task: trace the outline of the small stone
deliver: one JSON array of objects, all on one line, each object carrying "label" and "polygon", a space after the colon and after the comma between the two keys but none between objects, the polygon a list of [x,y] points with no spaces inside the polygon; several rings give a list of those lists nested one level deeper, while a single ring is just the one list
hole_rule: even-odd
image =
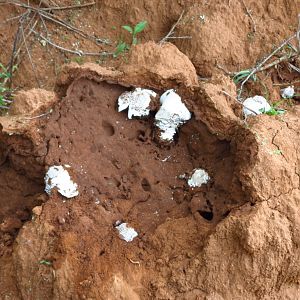
[{"label": "small stone", "polygon": [[16,230],[21,228],[22,227],[22,223],[18,218],[12,217],[8,217],[2,222],[0,226],[0,230],[5,233],[14,233],[15,231]]},{"label": "small stone", "polygon": [[65,225],[66,220],[65,222],[65,218],[59,216],[57,217],[59,224],[63,225],[64,223]]},{"label": "small stone", "polygon": [[33,214],[37,215],[35,216],[39,216],[43,213],[42,212],[43,207],[41,206],[37,206],[32,209]]}]

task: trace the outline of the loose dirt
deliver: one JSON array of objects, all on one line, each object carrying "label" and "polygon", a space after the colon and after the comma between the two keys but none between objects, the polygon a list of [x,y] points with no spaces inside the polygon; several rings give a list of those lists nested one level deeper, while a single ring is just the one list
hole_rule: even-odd
[{"label": "loose dirt", "polygon": [[[61,17],[69,17],[73,23],[113,39],[122,25],[147,19],[150,27],[142,38],[158,41],[166,34],[185,6],[187,12],[177,30],[178,35],[191,35],[193,39],[179,40],[161,45],[151,41],[132,48],[131,52],[116,59],[93,63],[60,65],[65,59],[72,60],[71,56],[44,48],[33,40],[32,55],[53,55],[55,63],[43,59],[36,73],[43,83],[39,89],[24,56],[14,79],[14,86],[27,87],[27,91],[17,91],[11,109],[0,117],[0,299],[194,299],[296,299],[300,297],[299,239],[300,175],[300,136],[299,105],[295,100],[286,104],[287,112],[280,116],[262,115],[243,120],[242,107],[236,100],[223,94],[237,95],[235,83],[219,67],[231,71],[251,66],[277,42],[293,32],[297,24],[296,12],[300,7],[294,0],[271,3],[264,1],[258,4],[250,1],[245,4],[252,9],[257,33],[252,41],[253,24],[246,13],[243,1],[223,1],[196,3],[192,1],[179,1],[175,3],[132,1],[98,2],[94,7],[57,13]],[[192,114],[192,119],[181,127],[172,143],[162,143],[158,138],[154,123],[155,110],[148,118],[127,120],[127,112],[117,112],[117,99],[124,92],[136,87],[149,88],[160,94],[171,88],[175,89]],[[264,80],[247,84],[245,92],[250,95],[267,93],[274,102],[278,99],[281,85],[299,79],[297,72],[283,64],[269,72]],[[44,191],[44,177],[48,168],[54,165],[68,165],[68,171],[79,189],[79,196],[68,200],[54,190],[48,196]],[[207,184],[197,188],[188,187],[187,180],[198,167],[206,170],[211,178]],[[118,222],[126,222],[137,231],[138,236],[130,244],[121,239],[115,227]],[[0,42],[11,44],[16,26],[13,22],[4,24],[9,31],[0,37]],[[22,9],[4,5],[0,15],[21,13]],[[65,31],[64,45],[68,46],[79,38]],[[81,40],[82,46],[91,51],[97,51],[91,43]],[[1,61],[8,59],[10,53],[8,49],[0,53]],[[59,40],[61,28],[53,38]],[[63,1],[60,5],[70,5],[75,3]],[[284,18],[291,9],[291,18]],[[110,28],[118,21],[116,30]],[[287,24],[283,27],[283,17]]]}]

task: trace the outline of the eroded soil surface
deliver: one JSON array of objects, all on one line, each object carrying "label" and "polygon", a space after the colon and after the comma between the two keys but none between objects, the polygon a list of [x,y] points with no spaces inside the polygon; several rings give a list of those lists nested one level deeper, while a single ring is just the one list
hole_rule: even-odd
[{"label": "eroded soil surface", "polygon": [[[299,97],[283,103],[286,113],[278,116],[259,115],[245,120],[242,115],[242,107],[232,96],[237,94],[237,87],[227,73],[251,67],[276,44],[297,28],[296,12],[300,7],[295,0],[275,2],[231,1],[200,2],[190,1],[161,2],[127,1],[100,1],[93,6],[74,10],[53,11],[53,16],[64,18],[73,25],[113,40],[112,45],[96,45],[54,24],[46,23],[54,41],[66,47],[80,46],[89,51],[113,51],[122,25],[148,19],[149,27],[141,39],[158,41],[169,31],[184,7],[186,11],[176,31],[178,35],[191,35],[191,39],[174,41],[177,47],[171,44],[143,43],[117,58],[107,57],[100,59],[74,56],[45,47],[35,36],[28,37],[28,43],[36,68],[34,73],[25,51],[21,52],[18,71],[13,78],[13,87],[30,89],[16,93],[11,109],[0,117],[0,299],[111,299],[192,299],[220,300],[239,299],[299,299],[300,253],[300,144]],[[171,144],[159,142],[154,125],[154,110],[148,118],[128,120],[126,112],[117,112],[117,99],[124,92],[135,87],[153,88],[159,95],[169,88],[175,88],[192,114],[192,119],[182,126]],[[293,81],[297,91],[299,72],[284,62],[259,74],[257,81],[250,81],[245,87],[243,96],[262,94],[275,104],[280,98],[280,89]],[[72,178],[79,186],[79,196],[67,200],[55,190],[48,196],[44,191],[44,177],[48,168],[54,165],[67,165]],[[187,180],[197,168],[206,169],[211,179],[199,188],[188,187]],[[121,239],[115,227],[117,221],[126,222],[139,233],[130,244]],[[11,20],[1,25],[8,31],[0,36],[1,45],[12,44],[18,24]],[[11,5],[3,5],[0,12],[5,17],[22,13],[25,9]],[[0,54],[1,61],[9,61],[11,51],[7,46]],[[40,7],[55,5],[54,1],[44,1]],[[72,61],[84,65],[72,64],[62,67],[62,63]],[[73,1],[61,1],[60,5],[74,5]],[[299,59],[294,59],[293,66],[299,68]],[[252,20],[244,6],[251,8]],[[36,30],[46,30],[42,22]]]}]

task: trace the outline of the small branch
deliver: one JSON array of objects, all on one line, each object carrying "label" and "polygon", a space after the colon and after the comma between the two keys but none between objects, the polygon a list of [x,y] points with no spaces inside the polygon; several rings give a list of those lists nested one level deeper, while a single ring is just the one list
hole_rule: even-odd
[{"label": "small branch", "polygon": [[223,90],[221,92],[226,95],[232,99],[236,101],[240,104],[245,108],[250,111],[256,115],[257,115],[257,113],[251,109],[246,106],[235,97],[234,97],[227,92]]},{"label": "small branch", "polygon": [[259,69],[257,72],[261,72],[266,70],[279,64],[284,61],[286,61],[293,58],[297,56],[297,55],[285,55],[281,57],[269,64]]},{"label": "small branch", "polygon": [[29,49],[27,45],[26,38],[24,33],[24,29],[22,24],[21,26],[21,30],[24,43],[28,56],[33,72],[37,83],[39,88],[41,87],[41,85],[36,72],[36,67],[32,59],[32,57]]},{"label": "small branch", "polygon": [[51,110],[43,114],[37,115],[39,116],[29,117],[24,117],[21,119],[28,120],[32,120],[36,119],[49,115],[51,112],[52,114],[52,111],[54,110],[50,109]]},{"label": "small branch", "polygon": [[241,0],[242,3],[246,11],[246,12],[250,19],[252,23],[253,27],[253,33],[256,33],[256,24],[252,15],[251,10],[248,9],[244,1],[245,0]]},{"label": "small branch", "polygon": [[295,71],[299,73],[300,73],[300,69],[292,64],[290,62],[289,64],[290,68],[291,68]]},{"label": "small branch", "polygon": [[160,44],[164,43],[165,42],[169,39],[172,38],[173,34],[174,35],[176,27],[178,26],[185,12],[184,10],[183,10],[180,16],[179,15],[179,19],[176,22],[171,28],[171,29],[168,33],[159,43]]},{"label": "small branch", "polygon": [[[21,28],[24,21],[23,18],[27,18],[30,14],[30,12],[27,12],[29,13],[25,16],[21,17],[19,26],[16,34],[12,53],[11,58],[9,65],[9,73],[12,74],[14,65],[15,65],[15,60],[19,55],[22,48],[24,44],[24,40],[18,45],[21,38],[20,35],[22,36],[21,31],[22,31]],[[25,41],[30,36],[36,26],[38,22],[38,20],[36,20],[29,31],[25,38]],[[31,24],[35,17],[35,14],[29,22],[24,31],[26,31]],[[9,83],[9,88],[13,87],[12,86],[12,78],[14,77],[11,77]],[[19,63],[16,64],[17,66]]]},{"label": "small branch", "polygon": [[92,3],[88,3],[79,5],[68,6],[60,7],[56,7],[42,8],[41,10],[45,11],[62,10],[69,10],[81,8],[92,6],[96,4],[96,2],[90,2]]},{"label": "small branch", "polygon": [[71,53],[80,56],[94,56],[113,55],[113,53],[107,52],[106,51],[97,53],[91,52],[86,52],[79,50],[72,50],[58,45],[45,37],[39,33],[33,30],[32,32],[37,36],[45,41],[50,45],[56,48],[61,51]]},{"label": "small branch", "polygon": [[190,39],[193,37],[189,36],[182,36],[174,37],[170,36],[172,37],[168,37],[168,39]]},{"label": "small branch", "polygon": [[234,76],[239,72],[230,72],[227,70],[221,65],[217,63],[216,66],[217,68],[223,71],[226,75],[230,76]]},{"label": "small branch", "polygon": [[252,76],[260,70],[267,61],[271,58],[287,44],[298,35],[298,32],[291,36],[287,39],[282,42],[278,48],[277,48],[260,63],[255,67],[252,70],[249,74],[241,84],[238,95],[238,100],[240,100],[244,85]]},{"label": "small branch", "polygon": [[4,99],[6,98],[2,99],[2,103],[3,102],[7,104],[10,104],[14,101],[6,99]]},{"label": "small branch", "polygon": [[298,53],[300,56],[300,14],[298,14],[298,30],[296,36],[298,40]]},{"label": "small branch", "polygon": [[273,84],[273,86],[286,86],[293,85],[299,83],[300,83],[300,80],[298,80],[291,82],[281,83]]},{"label": "small branch", "polygon": [[[39,14],[44,18],[57,24],[68,29],[69,30],[74,32],[87,39],[94,41],[97,45],[100,43],[109,45],[110,43],[108,40],[99,38],[88,34],[66,22],[58,17],[50,13],[49,12],[49,11],[57,9],[59,9],[59,7],[44,8],[35,7],[21,3],[11,1],[3,4],[9,4],[24,8],[28,10]],[[95,4],[95,2],[86,4],[81,5],[77,5],[79,7],[90,6]],[[72,9],[72,6],[69,6],[68,8]],[[68,7],[64,7],[62,8],[68,9],[66,8]],[[73,8],[78,7],[76,6],[74,6]]]}]

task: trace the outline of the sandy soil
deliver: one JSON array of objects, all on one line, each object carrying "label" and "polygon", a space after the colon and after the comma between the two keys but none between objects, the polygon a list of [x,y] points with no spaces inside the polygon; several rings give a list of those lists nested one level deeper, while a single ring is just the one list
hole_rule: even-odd
[{"label": "sandy soil", "polygon": [[[129,299],[211,299],[298,299],[300,295],[300,234],[299,212],[300,202],[300,108],[298,98],[285,103],[286,114],[277,116],[261,115],[245,120],[242,115],[242,106],[229,95],[237,95],[237,88],[228,73],[251,67],[277,45],[297,30],[300,5],[296,0],[280,1],[173,1],[99,1],[91,7],[52,12],[54,15],[85,31],[113,41],[110,45],[98,44],[52,22],[46,23],[54,41],[67,48],[78,47],[87,51],[113,51],[120,35],[129,38],[121,29],[122,24],[135,24],[144,18],[150,25],[141,35],[142,42],[120,57],[79,57],[44,45],[33,33],[27,40],[34,64],[33,69],[24,47],[15,61],[19,66],[13,77],[14,101],[9,111],[0,117],[0,299]],[[159,94],[174,87],[193,115],[191,120],[181,127],[172,143],[160,143],[154,126],[154,111],[148,118],[128,120],[127,112],[117,112],[117,98],[134,87],[151,88]],[[246,85],[243,96],[260,94],[267,96],[274,103],[280,99],[280,88],[299,79],[299,73],[286,61],[259,74],[259,80]],[[79,188],[79,196],[69,200],[55,191],[49,196],[44,191],[44,176],[49,167],[55,165],[70,165],[69,172]],[[0,61],[7,64],[11,56],[18,19],[2,23]],[[207,185],[191,189],[186,180],[196,168],[204,168],[212,178]],[[121,239],[115,227],[117,221],[126,222],[139,233],[130,244]],[[176,36],[191,36],[191,38],[169,40],[175,43],[158,44],[178,19],[184,8],[185,12],[176,30]],[[0,16],[4,20],[24,12],[24,8],[1,4]],[[40,20],[35,30],[45,30],[45,25]],[[71,1],[59,1],[59,6],[75,4]],[[295,59],[292,63],[299,68],[299,60]]]}]

